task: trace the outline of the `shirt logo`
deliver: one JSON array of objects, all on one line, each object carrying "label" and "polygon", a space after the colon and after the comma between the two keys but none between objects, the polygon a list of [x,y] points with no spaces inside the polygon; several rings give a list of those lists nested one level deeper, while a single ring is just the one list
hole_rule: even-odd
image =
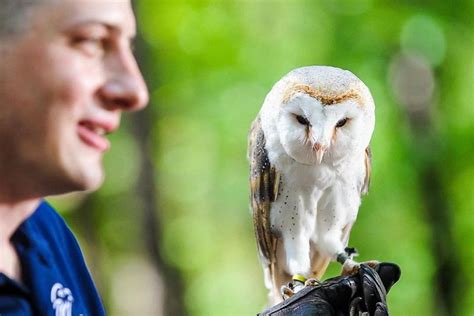
[{"label": "shirt logo", "polygon": [[70,289],[66,288],[60,283],[56,283],[52,286],[51,293],[51,302],[55,311],[55,316],[72,316],[72,306],[74,299],[70,290]]}]

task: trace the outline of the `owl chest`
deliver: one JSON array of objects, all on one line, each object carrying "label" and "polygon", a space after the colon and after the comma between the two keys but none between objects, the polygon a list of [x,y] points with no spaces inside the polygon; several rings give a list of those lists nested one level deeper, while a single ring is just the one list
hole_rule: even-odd
[{"label": "owl chest", "polygon": [[292,232],[304,230],[309,232],[313,230],[317,212],[318,204],[325,191],[329,187],[336,181],[336,176],[334,172],[328,168],[320,165],[318,169],[294,166],[294,168],[288,168],[280,171],[281,174],[278,198],[272,203],[271,210],[271,221],[272,227],[275,232],[282,232],[280,231]]}]

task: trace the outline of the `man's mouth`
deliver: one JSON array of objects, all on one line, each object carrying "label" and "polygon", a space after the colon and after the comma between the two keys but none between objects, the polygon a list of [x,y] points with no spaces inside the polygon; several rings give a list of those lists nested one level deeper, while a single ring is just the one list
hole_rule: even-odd
[{"label": "man's mouth", "polygon": [[110,132],[114,129],[113,124],[109,124],[90,121],[85,120],[78,123],[78,135],[81,140],[87,145],[94,148],[99,151],[103,152],[107,151],[110,147],[110,141],[104,136]]}]

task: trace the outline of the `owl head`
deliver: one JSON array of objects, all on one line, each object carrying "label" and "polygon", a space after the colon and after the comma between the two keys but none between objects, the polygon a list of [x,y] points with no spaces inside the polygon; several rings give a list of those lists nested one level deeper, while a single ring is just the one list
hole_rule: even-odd
[{"label": "owl head", "polygon": [[327,66],[309,66],[293,70],[276,83],[265,99],[260,114],[263,129],[267,142],[267,146],[280,146],[284,152],[299,163],[310,165],[333,162],[350,157],[358,153],[363,153],[369,144],[374,129],[375,119],[375,108],[372,96],[364,83],[349,71]]}]

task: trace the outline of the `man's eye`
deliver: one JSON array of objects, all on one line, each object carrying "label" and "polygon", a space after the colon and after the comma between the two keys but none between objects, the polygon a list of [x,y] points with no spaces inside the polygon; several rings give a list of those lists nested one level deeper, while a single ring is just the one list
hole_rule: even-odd
[{"label": "man's eye", "polygon": [[72,40],[72,44],[75,48],[76,47],[88,55],[93,57],[102,55],[105,51],[106,47],[106,41],[104,38],[94,37],[77,37]]}]

